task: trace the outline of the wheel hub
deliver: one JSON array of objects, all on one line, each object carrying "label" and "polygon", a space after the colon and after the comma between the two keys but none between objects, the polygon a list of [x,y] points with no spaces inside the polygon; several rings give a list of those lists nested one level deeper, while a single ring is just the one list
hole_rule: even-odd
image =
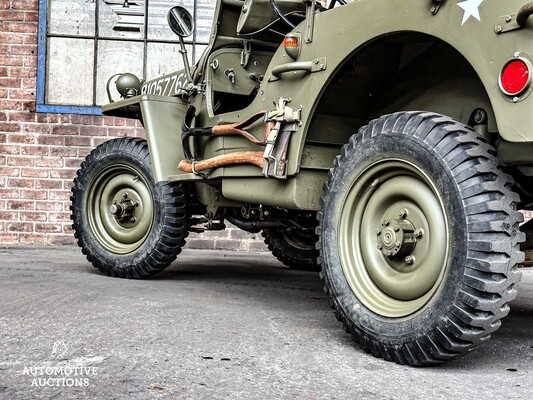
[{"label": "wheel hub", "polygon": [[422,230],[416,228],[412,222],[407,219],[407,210],[400,210],[399,213],[400,218],[392,220],[383,219],[376,231],[377,239],[377,247],[383,255],[389,258],[400,258],[404,257],[405,262],[412,265],[413,259],[411,255],[415,248],[417,243],[417,239],[421,237]]},{"label": "wheel hub", "polygon": [[135,210],[139,206],[139,202],[131,199],[128,192],[122,194],[122,199],[119,201],[115,200],[111,206],[110,205],[109,211],[115,218],[118,222],[122,224],[129,223],[136,223]]}]

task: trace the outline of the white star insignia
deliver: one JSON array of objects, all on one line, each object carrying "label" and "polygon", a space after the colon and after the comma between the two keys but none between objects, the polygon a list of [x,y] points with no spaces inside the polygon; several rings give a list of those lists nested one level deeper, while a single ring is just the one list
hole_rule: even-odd
[{"label": "white star insignia", "polygon": [[479,8],[481,4],[484,0],[467,0],[456,4],[464,10],[464,13],[461,26],[462,25],[464,25],[467,20],[471,17],[473,17],[479,21],[481,21],[479,12]]}]

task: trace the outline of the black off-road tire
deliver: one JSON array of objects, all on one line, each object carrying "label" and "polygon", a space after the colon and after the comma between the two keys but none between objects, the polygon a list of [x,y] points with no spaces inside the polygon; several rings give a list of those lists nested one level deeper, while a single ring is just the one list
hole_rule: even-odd
[{"label": "black off-road tire", "polygon": [[[441,115],[421,112],[403,112],[380,117],[359,130],[343,148],[329,173],[329,181],[325,184],[318,227],[321,275],[337,319],[343,323],[344,330],[367,352],[390,361],[417,366],[436,364],[460,357],[485,341],[501,324],[501,319],[509,313],[508,303],[515,298],[521,275],[516,266],[525,259],[519,247],[525,238],[518,228],[524,217],[516,209],[520,198],[512,191],[513,179],[503,172],[493,147],[489,145],[469,127]],[[421,310],[399,318],[381,315],[370,309],[354,293],[341,265],[339,229],[339,214],[351,186],[368,167],[385,159],[404,159],[416,165],[438,184],[438,191],[444,200],[444,214],[449,218],[449,254],[441,282],[429,301]]]},{"label": "black off-road tire", "polygon": [[318,252],[315,245],[318,239],[315,233],[311,231],[292,239],[300,239],[296,241],[287,238],[287,235],[292,236],[295,234],[298,235],[291,227],[284,231],[275,229],[266,229],[261,232],[265,243],[274,256],[281,262],[288,267],[295,270],[317,272],[319,268],[317,260],[318,256]]},{"label": "black off-road tire", "polygon": [[[145,278],[150,277],[166,268],[174,261],[184,245],[188,233],[190,217],[189,212],[189,199],[186,186],[182,184],[165,182],[154,183],[148,146],[145,140],[136,138],[122,138],[108,141],[100,145],[86,157],[77,173],[72,190],[71,218],[78,244],[87,258],[99,271],[110,276],[125,278]],[[102,186],[102,191],[113,182],[115,175],[120,177],[122,172],[127,177],[135,176],[134,180],[142,183],[145,196],[144,210],[151,209],[150,216],[142,215],[137,217],[153,219],[145,222],[150,225],[142,239],[132,245],[126,244],[121,249],[121,243],[108,235],[102,224],[97,220],[101,213],[99,205],[105,203],[96,195],[90,195],[97,184]],[[122,186],[116,186],[118,196]],[[140,184],[134,183],[132,191]],[[114,250],[113,246],[117,246],[118,251]],[[89,215],[93,213],[90,221]]]}]

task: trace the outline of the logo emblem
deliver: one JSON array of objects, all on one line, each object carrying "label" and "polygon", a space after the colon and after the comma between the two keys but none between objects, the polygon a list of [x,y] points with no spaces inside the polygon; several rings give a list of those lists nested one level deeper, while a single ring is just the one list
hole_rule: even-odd
[{"label": "logo emblem", "polygon": [[52,355],[52,357],[56,359],[57,360],[63,360],[68,352],[68,348],[67,344],[63,341],[56,341],[53,346]]},{"label": "logo emblem", "polygon": [[479,12],[479,8],[481,4],[484,0],[467,0],[456,4],[464,10],[464,13],[461,26],[463,25],[472,17],[480,21],[481,21]]}]

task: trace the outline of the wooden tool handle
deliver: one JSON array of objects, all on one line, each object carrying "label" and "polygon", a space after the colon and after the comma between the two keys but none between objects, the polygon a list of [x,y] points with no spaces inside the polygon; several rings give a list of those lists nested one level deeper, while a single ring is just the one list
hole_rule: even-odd
[{"label": "wooden tool handle", "polygon": [[[225,155],[218,156],[213,158],[197,162],[194,165],[194,172],[200,172],[206,170],[228,165],[243,164],[252,164],[262,168],[264,167],[265,161],[263,157],[263,152],[254,152],[250,151],[248,152],[237,152]],[[193,164],[183,159],[178,165],[178,169],[184,172],[193,172]]]}]

